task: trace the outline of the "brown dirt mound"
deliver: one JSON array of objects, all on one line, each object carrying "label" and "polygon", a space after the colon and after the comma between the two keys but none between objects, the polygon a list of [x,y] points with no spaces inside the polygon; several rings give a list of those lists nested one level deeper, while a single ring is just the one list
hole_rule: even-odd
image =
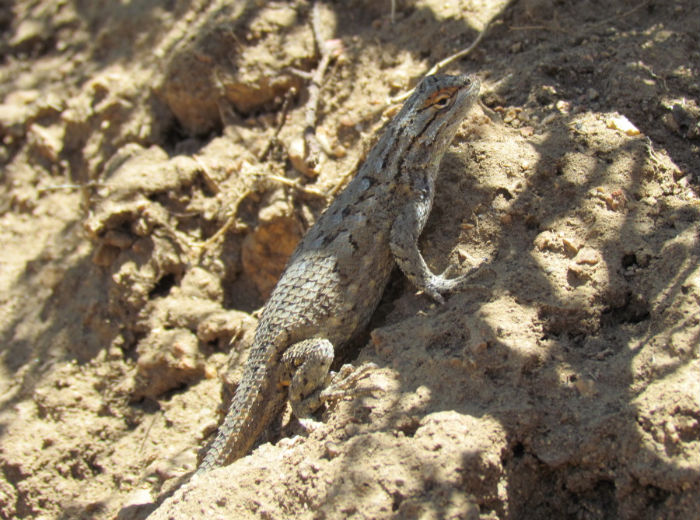
[{"label": "brown dirt mound", "polygon": [[339,403],[318,415],[323,424],[307,430],[285,415],[251,455],[181,487],[152,518],[320,518],[642,519],[699,517],[700,482],[700,200],[700,7],[695,1],[479,0],[398,2],[393,24],[387,2],[334,2],[320,5],[325,36],[342,42],[322,87],[317,134],[331,151],[314,171],[296,171],[309,85],[294,69],[312,71],[317,62],[307,1],[0,2],[0,333],[0,518],[144,518],[184,480],[219,421],[220,405],[236,386],[255,326],[255,317],[293,248],[384,124],[388,97],[406,91],[436,62],[471,43],[490,20],[495,20],[478,48],[447,70],[475,73],[483,80],[482,105],[472,111],[443,163],[434,210],[420,244],[433,271],[487,259],[476,287],[435,306],[396,272],[364,340],[342,354],[343,360],[372,361],[381,367],[358,385],[380,389]]}]

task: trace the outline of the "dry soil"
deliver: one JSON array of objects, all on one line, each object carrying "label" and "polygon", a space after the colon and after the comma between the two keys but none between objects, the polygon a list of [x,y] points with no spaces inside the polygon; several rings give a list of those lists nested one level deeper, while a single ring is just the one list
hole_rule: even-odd
[{"label": "dry soil", "polygon": [[[293,70],[313,71],[320,61],[311,27],[312,1],[147,0],[2,0],[0,12],[0,517],[28,519],[143,519],[164,502],[151,518],[352,519],[688,519],[700,517],[700,201],[700,4],[695,0],[398,0],[393,22],[388,0],[318,2],[323,37],[336,49],[321,88],[316,133],[327,150],[313,169],[305,167],[302,146],[309,81]],[[285,414],[251,454],[180,489],[221,420],[222,406],[238,383],[259,310],[296,243],[353,171],[392,113],[391,97],[407,92],[436,62],[471,44],[490,22],[477,48],[445,70],[478,74],[483,84],[480,104],[470,113],[443,162],[434,209],[420,245],[433,271],[485,262],[473,288],[436,306],[396,272],[364,337],[341,352],[338,361],[379,365],[357,387],[366,390],[319,412],[315,428]]]}]

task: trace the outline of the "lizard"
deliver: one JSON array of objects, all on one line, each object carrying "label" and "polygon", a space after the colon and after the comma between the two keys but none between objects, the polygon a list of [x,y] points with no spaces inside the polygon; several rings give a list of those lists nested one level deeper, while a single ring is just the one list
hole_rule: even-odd
[{"label": "lizard", "polygon": [[294,415],[305,418],[354,378],[345,365],[336,375],[329,371],[336,350],[365,329],[382,296],[395,264],[419,290],[441,304],[445,295],[464,287],[479,266],[472,266],[465,274],[452,278],[435,274],[428,267],[418,247],[418,241],[432,207],[439,165],[459,127],[478,95],[480,83],[476,76],[462,75],[429,75],[422,80],[384,131],[355,176],[321,215],[298,244],[261,314],[241,380],[224,420],[194,475],[232,462],[248,453],[261,433],[283,409],[288,396]]}]

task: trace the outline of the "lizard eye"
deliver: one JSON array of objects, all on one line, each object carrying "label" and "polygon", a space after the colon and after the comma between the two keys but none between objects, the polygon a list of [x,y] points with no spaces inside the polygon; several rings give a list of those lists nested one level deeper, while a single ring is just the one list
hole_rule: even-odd
[{"label": "lizard eye", "polygon": [[450,100],[450,96],[447,94],[443,94],[438,96],[433,100],[433,106],[438,109],[442,109],[448,106]]}]

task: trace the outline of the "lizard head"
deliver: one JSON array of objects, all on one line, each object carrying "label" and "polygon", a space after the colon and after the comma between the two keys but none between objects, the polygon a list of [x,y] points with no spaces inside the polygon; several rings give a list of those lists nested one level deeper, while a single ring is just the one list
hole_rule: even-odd
[{"label": "lizard head", "polygon": [[425,77],[417,86],[397,117],[403,121],[403,135],[407,137],[405,153],[418,163],[421,155],[429,157],[432,166],[437,167],[444,153],[453,139],[462,121],[478,96],[480,82],[475,76],[465,75],[434,75]]}]

